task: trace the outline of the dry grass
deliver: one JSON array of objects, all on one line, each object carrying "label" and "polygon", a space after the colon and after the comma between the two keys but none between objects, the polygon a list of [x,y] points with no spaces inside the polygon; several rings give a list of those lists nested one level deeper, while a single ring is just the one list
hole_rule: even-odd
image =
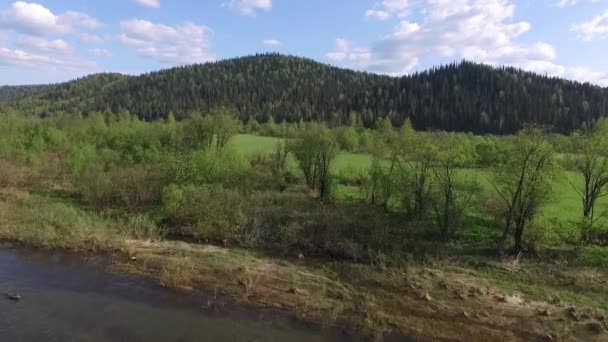
[{"label": "dry grass", "polygon": [[67,204],[36,196],[32,196],[24,192],[13,189],[0,189],[0,239],[12,241],[43,248],[59,248],[80,251],[115,251],[124,249],[124,239],[111,223],[104,219],[87,213]]},{"label": "dry grass", "polygon": [[25,186],[31,183],[31,179],[35,176],[32,170],[23,163],[15,160],[8,160],[0,157],[0,188],[8,189]]},{"label": "dry grass", "polygon": [[[343,263],[317,263],[312,260],[302,261],[277,260],[239,250],[171,242],[153,243],[132,241],[129,248],[137,260],[125,262],[123,268],[154,270],[155,277],[168,286],[181,288],[185,285],[208,289],[219,289],[220,293],[239,301],[261,306],[285,309],[296,313],[298,318],[325,326],[344,325],[366,336],[377,338],[389,332],[431,340],[484,341],[524,341],[545,340],[549,335],[554,339],[568,339],[581,337],[606,338],[606,333],[588,330],[607,324],[605,313],[601,308],[576,303],[576,320],[570,312],[570,304],[545,301],[535,294],[522,292],[496,280],[495,276],[455,262],[442,262],[431,265],[412,264],[401,268],[376,269],[369,266]],[[608,276],[600,271],[584,270],[580,274],[597,280],[608,281]],[[508,272],[521,272],[525,266],[515,269],[497,263],[495,267],[503,268]],[[171,273],[169,281],[162,270],[179,270]],[[534,279],[539,282],[541,275],[537,274]]]}]

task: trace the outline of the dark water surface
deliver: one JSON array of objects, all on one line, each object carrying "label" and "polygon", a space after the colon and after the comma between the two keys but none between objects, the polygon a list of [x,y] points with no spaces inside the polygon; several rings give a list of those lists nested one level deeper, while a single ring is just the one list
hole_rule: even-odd
[{"label": "dark water surface", "polygon": [[[272,310],[261,310],[228,304],[216,312],[211,312],[201,309],[207,298],[201,293],[186,294],[169,291],[150,281],[133,276],[114,274],[107,271],[108,260],[101,257],[87,258],[59,252],[37,251],[0,247],[0,341],[190,341],[316,341],[347,340],[342,336],[323,334],[298,324],[288,315]],[[6,297],[6,293],[18,293],[23,296],[20,301],[11,301]]]}]

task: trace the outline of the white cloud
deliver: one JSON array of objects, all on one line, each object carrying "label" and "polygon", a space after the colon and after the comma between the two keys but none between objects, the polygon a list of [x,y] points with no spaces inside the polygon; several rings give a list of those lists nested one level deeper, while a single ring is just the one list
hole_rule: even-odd
[{"label": "white cloud", "polygon": [[[401,74],[409,72],[416,68],[423,59],[440,57],[454,59],[466,58],[486,62],[508,62],[519,53],[523,53],[527,56],[537,58],[540,45],[533,47],[519,46],[513,40],[530,29],[530,24],[526,22],[515,22],[511,21],[516,7],[505,0],[450,0],[396,1],[385,1],[381,4],[391,15],[404,16],[414,9],[420,9],[424,14],[423,19],[419,24],[404,19],[388,34],[373,44],[369,51],[370,57],[366,69],[373,71],[392,74]],[[546,51],[547,46],[542,44]]]},{"label": "white cloud", "polygon": [[593,71],[586,67],[573,67],[566,70],[563,76],[567,78],[578,80],[584,82],[588,82],[597,84],[605,86],[608,86],[608,72],[601,72]]},{"label": "white cloud", "polygon": [[47,75],[51,73],[62,74],[82,74],[98,70],[96,62],[80,59],[75,55],[73,47],[63,39],[46,39],[45,36],[80,34],[84,36],[83,30],[91,30],[101,27],[99,21],[83,13],[70,11],[57,15],[40,4],[23,2],[13,2],[9,8],[0,11],[0,66],[6,66],[13,70],[24,71],[28,70],[32,73],[43,72]]},{"label": "white cloud", "polygon": [[370,9],[365,12],[366,17],[384,21],[394,16],[401,17],[405,17],[409,15],[412,8],[420,2],[419,0],[384,0],[380,3],[376,4],[374,9]]},{"label": "white cloud", "polygon": [[72,57],[61,57],[57,58],[50,56],[30,53],[19,49],[13,49],[1,47],[0,50],[0,65],[9,66],[13,66],[43,70],[47,71],[52,70],[67,70],[85,72],[91,72],[98,69],[96,63],[93,62],[80,60]]},{"label": "white cloud", "polygon": [[280,40],[274,39],[266,39],[262,41],[263,44],[269,46],[277,46],[282,45],[282,42]]},{"label": "white cloud", "polygon": [[71,28],[79,27],[91,30],[95,30],[101,26],[101,23],[97,19],[93,18],[86,14],[78,12],[72,11],[68,11],[58,17],[58,22],[60,25],[64,25]]},{"label": "white cloud", "polygon": [[[582,2],[585,2],[585,0],[556,0],[554,4],[554,6],[564,8],[564,7],[568,7],[576,5]],[[590,2],[595,3],[601,1],[599,0],[587,0]]]},{"label": "white cloud", "polygon": [[576,24],[571,27],[571,30],[578,33],[581,38],[586,41],[589,41],[608,38],[608,10],[588,21],[580,24]]},{"label": "white cloud", "polygon": [[[390,1],[386,0],[377,5],[373,11],[385,11],[389,16],[368,11],[366,16],[381,19],[407,16],[414,11],[419,11],[423,18],[418,22],[412,22],[403,18],[390,32],[367,47],[357,46],[345,39],[337,39],[335,50],[325,55],[329,61],[365,70],[393,75],[402,75],[421,68],[421,61],[436,60],[450,61],[464,59],[495,65],[509,65],[553,76],[568,77],[604,85],[608,77],[606,73],[593,72],[586,68],[568,68],[556,63],[557,54],[553,46],[545,42],[527,43],[519,43],[519,38],[531,29],[531,23],[514,20],[515,8],[511,0],[398,0]],[[596,25],[587,31],[599,32],[597,23],[604,22],[596,19]],[[608,27],[608,11],[606,23]]]},{"label": "white cloud", "polygon": [[91,55],[99,57],[104,57],[108,58],[112,57],[112,52],[107,49],[97,48],[93,48],[95,49],[90,49],[89,52]]},{"label": "white cloud", "polygon": [[392,14],[386,11],[382,10],[377,10],[371,9],[366,11],[366,17],[371,18],[372,18],[383,21],[389,19],[392,15]]},{"label": "white cloud", "polygon": [[332,52],[326,54],[326,58],[331,61],[339,63],[347,61],[351,65],[358,67],[364,68],[369,66],[372,57],[370,49],[366,48],[358,47],[354,47],[351,41],[341,38],[335,40],[335,50]]},{"label": "white cloud", "polygon": [[351,42],[347,40],[342,38],[338,38],[335,42],[335,50],[332,52],[326,54],[326,58],[334,62],[341,62],[347,59],[349,53],[351,48]]},{"label": "white cloud", "polygon": [[105,38],[98,35],[94,35],[86,33],[82,33],[78,35],[80,41],[85,44],[100,44],[104,42]]},{"label": "white cloud", "polygon": [[236,11],[243,15],[250,16],[255,16],[259,10],[270,11],[272,8],[272,0],[230,0],[229,2],[225,2],[221,5],[223,6]]},{"label": "white cloud", "polygon": [[55,15],[48,9],[40,4],[21,2],[16,2],[8,9],[0,12],[0,28],[8,29],[31,35],[59,35],[71,33],[75,28],[96,29],[101,25],[98,20],[80,12],[70,11],[60,15]]},{"label": "white cloud", "polygon": [[158,0],[136,0],[134,1],[141,5],[152,8],[160,8],[160,1]]},{"label": "white cloud", "polygon": [[19,36],[16,41],[16,45],[25,49],[31,50],[42,53],[47,53],[56,54],[67,55],[71,54],[73,50],[69,44],[64,41],[60,39],[51,40],[47,40],[39,37],[31,36]]},{"label": "white cloud", "polygon": [[154,60],[160,63],[171,65],[178,65],[211,61],[215,59],[214,55],[210,51],[210,38],[212,31],[207,27],[188,22],[174,27],[161,24],[156,24],[145,20],[133,19],[132,20],[124,21],[120,24],[122,31],[119,37],[120,42],[125,45],[134,48],[137,53],[140,57]]}]

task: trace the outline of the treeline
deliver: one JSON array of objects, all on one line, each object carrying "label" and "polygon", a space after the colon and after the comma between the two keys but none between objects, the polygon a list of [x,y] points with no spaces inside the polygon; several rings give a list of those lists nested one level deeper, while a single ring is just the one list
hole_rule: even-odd
[{"label": "treeline", "polygon": [[608,114],[608,90],[597,86],[544,76],[512,68],[499,68],[463,61],[402,77],[391,77],[337,68],[306,59],[273,54],[266,54],[169,69],[133,77],[114,75],[99,75],[60,85],[19,100],[12,105],[18,109],[43,115],[49,115],[63,112],[87,114],[96,111],[117,113],[126,110],[146,120],[166,118],[172,111],[178,120],[196,111],[207,112],[218,107],[232,107],[243,123],[252,118],[263,123],[272,119],[277,122],[319,121],[333,127],[348,124],[353,116],[358,117],[365,127],[371,127],[378,118],[387,118],[396,126],[400,126],[408,119],[416,130],[438,130],[504,134],[515,133],[527,123],[535,123],[550,126],[556,132],[569,132]]}]

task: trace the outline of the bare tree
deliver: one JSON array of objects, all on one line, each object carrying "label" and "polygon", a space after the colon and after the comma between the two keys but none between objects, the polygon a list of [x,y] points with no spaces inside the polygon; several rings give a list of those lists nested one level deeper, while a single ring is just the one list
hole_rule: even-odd
[{"label": "bare tree", "polygon": [[509,235],[513,232],[514,246],[515,253],[522,252],[524,234],[527,224],[535,218],[541,206],[545,204],[550,198],[552,182],[555,177],[555,167],[554,152],[550,144],[546,141],[544,131],[536,127],[528,127],[521,131],[516,137],[503,163],[498,166],[490,180],[495,190],[503,202],[505,210],[502,214],[504,221],[503,233],[498,242],[498,248],[499,254],[503,255],[505,243]]},{"label": "bare tree", "polygon": [[212,130],[215,136],[216,150],[219,150],[223,148],[235,134],[239,133],[241,126],[240,121],[234,118],[235,115],[233,111],[225,108],[220,108],[215,111],[212,116]]},{"label": "bare tree", "polygon": [[431,204],[432,192],[433,168],[434,163],[437,157],[437,148],[432,142],[430,137],[423,134],[418,133],[411,135],[406,135],[402,144],[404,152],[401,153],[399,161],[402,179],[403,198],[402,202],[409,216],[416,218],[422,218],[427,214]]},{"label": "bare tree", "polygon": [[397,188],[395,182],[395,174],[400,156],[396,141],[392,141],[383,136],[375,138],[374,147],[372,154],[372,164],[369,171],[369,196],[371,204],[380,204],[386,209],[388,209],[391,201],[397,192]]},{"label": "bare tree", "polygon": [[272,169],[275,176],[283,176],[287,166],[287,162],[289,153],[287,146],[287,144],[283,142],[278,142],[275,151],[273,155],[272,164]]},{"label": "bare tree", "polygon": [[478,190],[478,184],[475,178],[464,179],[458,169],[461,166],[467,161],[468,157],[463,147],[464,143],[458,136],[447,133],[439,133],[437,137],[439,148],[437,155],[437,164],[434,168],[434,186],[433,207],[437,224],[439,228],[441,239],[445,241],[451,240],[461,224],[461,221],[465,211],[469,208],[474,195]]},{"label": "bare tree", "polygon": [[608,194],[608,129],[606,121],[600,118],[600,121],[592,128],[577,132],[574,136],[575,148],[571,162],[578,173],[582,175],[583,179],[582,189],[571,182],[572,186],[581,198],[583,211],[582,215],[583,227],[582,238],[584,242],[589,242],[591,239],[590,233],[594,225],[600,218],[604,216],[604,212],[596,216],[595,211],[597,201]]},{"label": "bare tree", "polygon": [[301,170],[303,171],[306,185],[310,188],[318,191],[319,197],[323,200],[328,200],[331,195],[331,180],[330,171],[331,165],[338,151],[338,145],[331,131],[320,125],[314,124],[304,128],[297,138],[291,142],[289,149],[298,161]]}]

